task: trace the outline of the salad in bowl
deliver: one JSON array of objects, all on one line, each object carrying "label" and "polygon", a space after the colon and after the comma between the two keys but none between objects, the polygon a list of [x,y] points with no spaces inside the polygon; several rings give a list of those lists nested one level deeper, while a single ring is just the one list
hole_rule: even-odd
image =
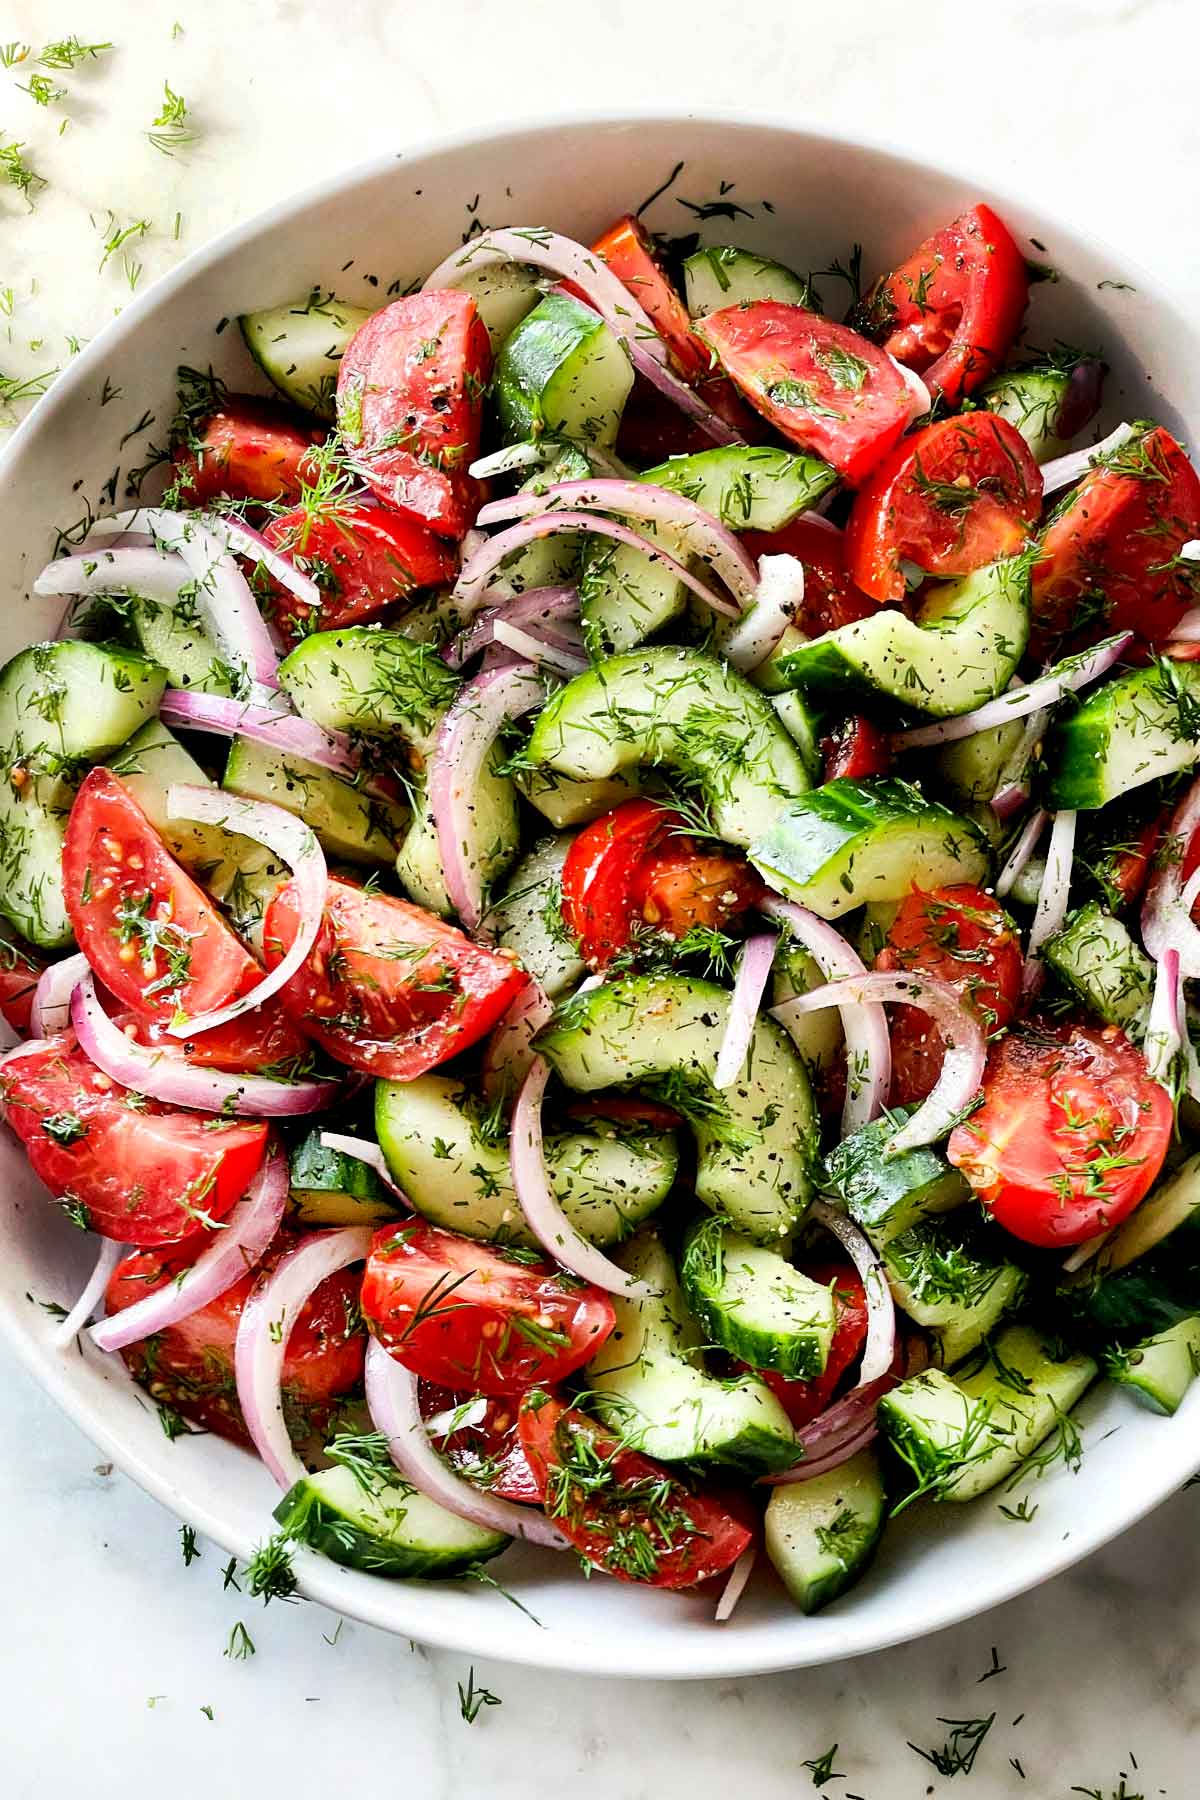
[{"label": "salad in bowl", "polygon": [[15,1041],[0,1063],[2,1112],[48,1196],[98,1242],[95,1272],[59,1330],[123,1361],[174,1432],[213,1431],[258,1455],[280,1487],[276,1539],[380,1577],[456,1578],[523,1539],[629,1584],[713,1589],[717,1618],[728,1618],[761,1556],[808,1614],[854,1585],[898,1512],[1004,1493],[1027,1472],[1077,1455],[1073,1408],[1100,1378],[1164,1415],[1179,1407],[1200,1358],[1200,1077],[1184,983],[1199,976],[1200,479],[1166,426],[1136,417],[1092,443],[1106,369],[1093,349],[1025,342],[1029,267],[1001,217],[976,204],[839,305],[839,271],[813,276],[728,243],[660,243],[629,214],[587,247],[541,224],[476,232],[415,288],[368,311],[324,290],[239,318],[273,400],[184,368],[158,499],[95,518],[34,580],[63,623],[0,669],[1,1009]]}]

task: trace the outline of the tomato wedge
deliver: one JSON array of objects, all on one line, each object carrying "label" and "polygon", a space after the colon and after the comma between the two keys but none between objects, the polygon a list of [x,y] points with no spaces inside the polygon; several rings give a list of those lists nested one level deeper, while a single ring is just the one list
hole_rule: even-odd
[{"label": "tomato wedge", "polygon": [[478,503],[478,486],[466,472],[479,451],[483,396],[491,371],[490,341],[471,297],[455,290],[420,292],[396,301],[368,319],[353,337],[340,364],[337,397],[338,424],[357,467],[382,502],[421,520],[442,536],[459,539],[471,523]]},{"label": "tomato wedge", "polygon": [[800,1429],[814,1420],[829,1406],[843,1376],[861,1354],[867,1334],[868,1316],[865,1291],[861,1278],[850,1263],[830,1262],[804,1264],[804,1273],[823,1286],[833,1285],[835,1309],[835,1328],[825,1369],[817,1377],[807,1380],[791,1379],[774,1371],[754,1371],[776,1394],[794,1427]]},{"label": "tomato wedge", "polygon": [[858,485],[899,439],[913,414],[913,399],[901,373],[885,354],[856,332],[797,305],[774,301],[755,301],[717,311],[697,323],[697,331],[744,397],[789,441],[826,459],[853,485]]},{"label": "tomato wedge", "polygon": [[682,299],[676,291],[656,253],[652,239],[636,217],[625,214],[592,245],[593,250],[637,300],[667,346],[676,371],[692,384],[703,380],[711,373],[711,358],[693,333],[692,322]]},{"label": "tomato wedge", "polygon": [[219,409],[202,422],[174,455],[176,486],[185,505],[202,507],[221,496],[265,503],[298,500],[307,472],[309,452],[326,437],[323,429],[310,426],[276,403],[247,395],[229,395]]},{"label": "tomato wedge", "polygon": [[753,1540],[753,1513],[744,1498],[696,1488],[681,1474],[628,1447],[611,1429],[603,1426],[540,1388],[526,1396],[520,1411],[520,1440],[546,1495],[546,1508],[588,1566],[627,1581],[665,1589],[690,1588],[728,1569]]},{"label": "tomato wedge", "polygon": [[505,1399],[535,1384],[559,1381],[591,1358],[615,1328],[615,1311],[609,1295],[539,1259],[470,1240],[419,1221],[380,1229],[373,1240],[362,1287],[361,1304],[370,1331],[397,1360],[417,1374],[455,1392],[477,1392]]},{"label": "tomato wedge", "polygon": [[1163,427],[1157,427],[1128,442],[1085,477],[1047,527],[1033,574],[1032,598],[1035,635],[1044,645],[1066,634],[1093,640],[1110,632],[1132,630],[1145,645],[1163,645],[1200,594],[1200,570],[1179,558],[1184,543],[1200,535],[1200,480],[1179,443]]},{"label": "tomato wedge", "polygon": [[143,1247],[163,1247],[195,1239],[225,1219],[260,1167],[267,1147],[268,1126],[173,1111],[163,1104],[120,1087],[88,1060],[70,1032],[47,1038],[0,1069],[0,1100],[6,1121],[23,1142],[35,1173],[79,1224],[108,1238]]},{"label": "tomato wedge", "polygon": [[844,534],[811,518],[799,517],[775,533],[749,532],[740,535],[740,541],[756,560],[763,555],[792,554],[805,565],[805,582],[800,616],[797,622],[808,637],[868,618],[878,611],[878,603],[855,586],[845,563]]},{"label": "tomato wedge", "polygon": [[[217,1299],[149,1339],[132,1344],[121,1353],[132,1374],[154,1399],[201,1427],[252,1449],[237,1396],[234,1362],[236,1334],[245,1302],[286,1252],[301,1241],[301,1235],[281,1229],[260,1263]],[[367,1338],[357,1310],[358,1271],[346,1269],[324,1279],[302,1309],[288,1337],[281,1382],[285,1417],[291,1434],[299,1442],[326,1429],[338,1399],[360,1386]],[[190,1264],[188,1254],[142,1251],[125,1258],[112,1273],[106,1292],[106,1308],[111,1316],[175,1280]]]},{"label": "tomato wedge", "polygon": [[1041,1023],[1017,1029],[993,1047],[984,1081],[982,1105],[951,1135],[947,1155],[962,1171],[989,1212],[1015,1237],[1038,1246],[1070,1246],[1116,1225],[1132,1211],[1157,1178],[1174,1128],[1174,1106],[1165,1089],[1148,1075],[1144,1058],[1117,1027]]},{"label": "tomato wedge", "polygon": [[114,997],[142,1018],[168,1024],[179,1012],[192,1016],[221,1006],[252,989],[262,978],[262,970],[196,882],[177,864],[125,785],[109,769],[95,768],[80,786],[68,823],[62,860],[66,906],[78,942],[96,975]]},{"label": "tomato wedge", "polygon": [[[438,1448],[457,1472],[496,1497],[539,1505],[546,1491],[536,1478],[520,1440],[518,1424],[519,1396],[495,1397],[456,1393],[424,1380],[419,1383],[419,1405],[425,1422],[446,1417],[456,1426],[446,1435],[433,1438]],[[460,1417],[470,1422],[455,1423]]]},{"label": "tomato wedge", "polygon": [[865,715],[855,714],[846,718],[829,734],[820,739],[823,762],[823,782],[841,778],[860,780],[885,775],[890,772],[892,759],[888,735]]},{"label": "tomato wedge", "polygon": [[[915,889],[901,904],[876,960],[876,968],[929,974],[951,985],[991,1036],[1011,1023],[1021,994],[1023,957],[1015,927],[997,900],[973,884],[956,884],[927,891]],[[946,1052],[941,1031],[922,1009],[900,1005],[891,1009],[892,1073],[890,1100],[893,1105],[913,1104],[925,1098],[936,1084]]]},{"label": "tomato wedge", "polygon": [[[330,878],[323,924],[307,960],[281,991],[282,1004],[294,1022],[339,1062],[379,1077],[406,1081],[459,1053],[491,1029],[529,979],[510,957],[476,945],[458,930],[410,903]],[[264,924],[264,954],[273,968],[295,940],[299,922],[293,883],[281,886],[269,905]]]},{"label": "tomato wedge", "polygon": [[845,533],[846,564],[858,587],[881,602],[903,600],[906,586],[901,563],[907,561],[931,575],[962,575],[1021,550],[1041,513],[1042,474],[1020,432],[1005,420],[985,411],[935,422],[899,443],[856,496]]},{"label": "tomato wedge", "polygon": [[10,939],[0,939],[0,1015],[16,1031],[23,1035],[29,1035],[34,992],[45,962],[23,944]]},{"label": "tomato wedge", "polygon": [[411,595],[415,590],[451,582],[458,565],[446,544],[419,521],[381,507],[344,504],[315,515],[300,508],[272,520],[263,534],[271,545],[290,554],[297,566],[315,580],[321,596],[319,609],[307,606],[277,583],[272,583],[272,605],[275,618],[293,639],[316,630],[335,629],[370,619]]},{"label": "tomato wedge", "polygon": [[312,1054],[311,1041],[290,1018],[277,997],[271,997],[263,1006],[189,1039],[170,1037],[158,1021],[149,1021],[131,1012],[115,1014],[117,1023],[140,1043],[156,1049],[161,1055],[174,1055],[197,1067],[210,1067],[234,1073],[266,1073],[282,1077],[307,1063]]},{"label": "tomato wedge", "polygon": [[922,374],[929,388],[953,403],[973,392],[998,366],[1017,333],[1028,298],[1028,274],[1024,258],[1005,225],[990,207],[979,203],[933,234],[897,270],[881,278],[850,314],[851,322],[900,362]]}]

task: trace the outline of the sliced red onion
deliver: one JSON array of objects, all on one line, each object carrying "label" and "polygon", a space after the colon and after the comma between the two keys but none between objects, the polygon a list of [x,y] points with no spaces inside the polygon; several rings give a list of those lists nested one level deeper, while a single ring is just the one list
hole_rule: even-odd
[{"label": "sliced red onion", "polygon": [[1060,929],[1068,908],[1074,853],[1077,815],[1074,811],[1060,811],[1054,818],[1048,846],[1046,869],[1029,935],[1024,969],[1023,992],[1029,995],[1037,990],[1043,973],[1039,955],[1042,945]]},{"label": "sliced red onion", "polygon": [[929,389],[917,372],[902,364],[889,353],[885,353],[903,380],[910,396],[910,422],[931,412],[933,403]]},{"label": "sliced red onion", "polygon": [[804,565],[791,554],[763,555],[759,561],[758,587],[752,605],[720,647],[727,661],[744,673],[754,670],[770,655],[802,610],[805,582]]},{"label": "sliced red onion", "polygon": [[428,1436],[435,1441],[444,1439],[480,1423],[487,1417],[488,1401],[486,1396],[478,1395],[472,1400],[446,1409],[425,1420],[425,1429]]},{"label": "sliced red onion", "polygon": [[747,939],[740,953],[724,1031],[716,1061],[713,1079],[714,1086],[720,1090],[731,1086],[739,1079],[749,1051],[763,994],[770,975],[778,940],[774,933],[761,933]]},{"label": "sliced red onion", "polygon": [[92,1327],[91,1339],[102,1351],[117,1351],[174,1325],[213,1302],[261,1262],[282,1221],[289,1193],[288,1158],[277,1148],[272,1148],[242,1197],[193,1263],[168,1284]]},{"label": "sliced red onion", "polygon": [[287,754],[292,754],[343,777],[354,778],[361,762],[345,732],[329,731],[293,713],[192,690],[167,689],[160,705],[160,717],[165,724],[225,737],[240,736]]},{"label": "sliced red onion", "polygon": [[1142,1047],[1150,1077],[1171,1089],[1175,1060],[1182,1048],[1184,1035],[1182,982],[1180,972],[1180,955],[1177,947],[1171,946],[1164,950],[1156,965],[1155,985]]},{"label": "sliced red onion", "polygon": [[547,463],[554,454],[554,447],[542,442],[520,442],[502,448],[488,455],[479,458],[469,466],[468,472],[474,479],[483,480]]},{"label": "sliced red onion", "polygon": [[[882,1003],[847,1001],[840,1009],[847,1050],[848,1076],[842,1119],[842,1134],[847,1137],[881,1113],[891,1082],[891,1047],[886,1015]],[[786,928],[810,954],[827,980],[868,974],[866,967],[853,949],[830,923],[800,905],[772,896],[763,902],[760,910]],[[792,1001],[772,1009],[772,1016],[788,1030]]]},{"label": "sliced red onion", "polygon": [[238,1327],[234,1358],[237,1395],[248,1432],[263,1462],[281,1487],[288,1489],[308,1472],[291,1443],[283,1411],[281,1383],[289,1337],[308,1300],[324,1280],[368,1256],[373,1232],[369,1227],[348,1227],[313,1233],[282,1258],[264,1282],[246,1300]]},{"label": "sliced red onion", "polygon": [[571,282],[620,337],[626,340],[632,333],[654,359],[665,364],[669,353],[643,308],[594,251],[571,239],[545,229],[512,227],[483,233],[449,255],[424,282],[425,291],[450,288],[460,285],[464,277],[480,268],[506,262],[524,263]]},{"label": "sliced red onion", "polygon": [[521,628],[500,617],[495,621],[493,631],[494,641],[525,659],[568,678],[585,672],[590,666],[588,657],[567,638],[549,628]]},{"label": "sliced red onion", "polygon": [[1193,539],[1184,543],[1178,554],[1183,560],[1200,560],[1200,539]]},{"label": "sliced red onion", "polygon": [[57,1350],[66,1350],[73,1345],[80,1331],[89,1320],[102,1299],[113,1271],[125,1252],[124,1243],[104,1238],[94,1268],[76,1303],[55,1330],[52,1341]]},{"label": "sliced red onion", "polygon": [[871,1444],[879,1434],[873,1408],[863,1415],[855,1427],[831,1443],[821,1454],[806,1458],[786,1469],[759,1478],[759,1485],[768,1486],[794,1485],[806,1482],[828,1473],[840,1466]]},{"label": "sliced red onion", "polygon": [[[502,619],[517,627],[543,623],[551,619],[573,620],[579,617],[579,602],[577,589],[568,585],[527,590],[496,607],[484,610],[442,650],[443,660],[453,669],[459,669],[493,642],[495,624]],[[480,533],[481,545],[490,542],[486,534]]]},{"label": "sliced red onion", "polygon": [[1087,1264],[1102,1248],[1118,1227],[1112,1226],[1077,1245],[1063,1261],[1061,1266],[1064,1274],[1074,1273]]},{"label": "sliced red onion", "polygon": [[488,540],[487,545],[463,566],[451,597],[458,605],[469,608],[480,604],[493,574],[509,555],[543,537],[565,532],[585,532],[606,537],[637,550],[671,574],[713,610],[727,616],[737,617],[737,607],[702,581],[658,545],[615,520],[591,512],[563,510],[525,518]]},{"label": "sliced red onion", "polygon": [[313,831],[300,819],[273,803],[247,800],[221,791],[173,783],[166,795],[168,817],[221,826],[236,831],[265,847],[292,871],[298,917],[296,938],[284,958],[247,993],[226,1005],[167,1027],[170,1034],[181,1039],[195,1036],[254,1010],[279,991],[303,964],[315,940],[321,924],[327,888],[327,871],[323,851]]},{"label": "sliced red onion", "polygon": [[90,972],[87,958],[80,952],[47,966],[38,978],[31,1007],[30,1033],[33,1038],[44,1038],[65,1030],[70,1023],[71,997],[79,983]]},{"label": "sliced red onion", "polygon": [[700,394],[682,380],[638,338],[625,334],[624,339],[635,370],[669,400],[717,446],[743,445],[746,441],[733,426],[704,401]]},{"label": "sliced red onion", "polygon": [[1044,464],[1041,470],[1044,494],[1048,495],[1073,484],[1088,474],[1099,459],[1116,451],[1131,437],[1136,435],[1136,427],[1129,423],[1121,423],[1106,437],[1092,447],[1069,452]]},{"label": "sliced red onion", "polygon": [[482,1083],[485,1096],[490,1103],[503,1093],[515,1095],[524,1082],[535,1059],[532,1045],[537,1035],[549,1022],[555,1011],[554,1005],[538,982],[531,976],[489,1037],[482,1059]]},{"label": "sliced red onion", "polygon": [[1170,639],[1162,646],[1162,654],[1169,658],[1177,653],[1177,647],[1184,647],[1193,645],[1200,640],[1200,607],[1193,607],[1187,611],[1172,629]]},{"label": "sliced red onion", "polygon": [[32,591],[39,596],[87,597],[127,593],[172,608],[178,601],[180,590],[193,579],[190,570],[182,558],[148,543],[143,547],[106,547],[100,543],[90,555],[84,549],[50,563],[35,579]]},{"label": "sliced red onion", "polygon": [[347,1135],[322,1131],[320,1138],[321,1146],[359,1160],[372,1169],[389,1191],[407,1207],[411,1209],[412,1204],[405,1192],[397,1185],[391,1173],[380,1145]]},{"label": "sliced red onion", "polygon": [[743,608],[753,604],[760,581],[753,560],[733,532],[693,500],[673,490],[644,482],[593,477],[556,484],[539,494],[523,493],[489,503],[480,510],[479,523],[485,526],[554,512],[563,508],[611,513],[668,527],[681,533],[692,551],[706,561]]},{"label": "sliced red onion", "polygon": [[322,606],[321,590],[315,580],[298,568],[290,557],[270,544],[264,535],[235,517],[219,519],[218,529],[223,530],[228,547],[238,555],[262,565],[281,586],[307,607],[319,612]]},{"label": "sliced red onion", "polygon": [[757,1544],[752,1541],[734,1563],[718,1600],[714,1615],[714,1621],[719,1624],[725,1623],[732,1615],[747,1586],[757,1558]]},{"label": "sliced red onion", "polygon": [[1051,715],[1049,709],[1040,709],[1027,717],[1020,737],[1012,753],[1001,770],[990,804],[995,815],[1004,822],[1012,820],[1028,804],[1031,797],[1030,769],[1037,747],[1044,735]]},{"label": "sliced red onion", "polygon": [[533,1236],[551,1258],[583,1280],[609,1293],[640,1299],[655,1297],[657,1289],[632,1277],[583,1237],[569,1220],[552,1193],[544,1157],[541,1109],[551,1069],[542,1057],[535,1055],[519,1091],[511,1122],[510,1159],[513,1184],[520,1207]]},{"label": "sliced red onion", "polygon": [[112,1021],[99,1000],[90,970],[73,990],[70,1019],[85,1055],[118,1085],[179,1108],[237,1116],[280,1117],[306,1114],[327,1108],[338,1095],[338,1084],[319,1080],[279,1081],[258,1074],[235,1074],[188,1063],[180,1053],[139,1044]]},{"label": "sliced red onion", "polygon": [[958,740],[1007,723],[1058,703],[1066,693],[1077,691],[1106,673],[1114,665],[1135,634],[1129,631],[1104,640],[1083,652],[1070,657],[1031,683],[1009,690],[972,711],[892,734],[892,750],[899,752]]},{"label": "sliced red onion", "polygon": [[1008,895],[1031,858],[1040,839],[1049,815],[1044,809],[1038,809],[1025,824],[995,883],[996,897],[1003,899]]},{"label": "sliced red onion", "polygon": [[1173,812],[1158,862],[1147,889],[1141,913],[1141,936],[1147,952],[1159,963],[1170,947],[1179,952],[1181,976],[1187,979],[1200,978],[1200,930],[1191,918],[1191,909],[1200,890],[1200,869],[1183,886],[1182,870],[1200,821],[1200,778],[1195,779]]},{"label": "sliced red onion", "polygon": [[544,685],[526,665],[484,672],[464,685],[439,723],[428,765],[428,797],[439,845],[448,896],[466,930],[477,931],[483,916],[483,887],[479,868],[471,864],[467,853],[478,789],[486,759],[503,724],[542,703],[545,697]]},{"label": "sliced red onion", "polygon": [[[889,1373],[896,1353],[896,1325],[895,1308],[883,1263],[859,1227],[844,1214],[819,1199],[812,1203],[810,1215],[836,1236],[853,1263],[864,1287],[868,1316],[867,1334],[856,1389],[865,1389]],[[888,1147],[895,1150],[897,1139]]]},{"label": "sliced red onion", "polygon": [[538,1509],[494,1497],[452,1473],[431,1444],[419,1408],[417,1376],[393,1359],[374,1338],[367,1345],[365,1379],[367,1403],[373,1423],[386,1437],[390,1454],[398,1469],[413,1486],[449,1511],[485,1529],[518,1537],[550,1549],[569,1548],[565,1535]]},{"label": "sliced red onion", "polygon": [[947,1134],[979,1089],[986,1060],[985,1042],[979,1021],[966,1009],[953,986],[932,976],[878,970],[837,980],[788,1001],[790,1012],[797,1013],[862,1001],[899,1002],[925,1011],[938,1027],[947,1049],[936,1086],[905,1124],[886,1142],[884,1155],[892,1155],[935,1142]]}]

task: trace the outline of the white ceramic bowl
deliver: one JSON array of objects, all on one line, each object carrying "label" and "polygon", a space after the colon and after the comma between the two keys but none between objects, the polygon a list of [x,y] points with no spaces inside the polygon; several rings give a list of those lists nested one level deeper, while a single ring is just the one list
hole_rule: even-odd
[{"label": "white ceramic bowl", "polygon": [[[867,272],[886,268],[969,202],[990,198],[1031,256],[1059,273],[1034,289],[1027,340],[1101,344],[1111,367],[1102,426],[1150,412],[1176,429],[1200,418],[1200,341],[1150,278],[1027,202],[887,151],[771,123],[683,116],[590,119],[494,132],[391,156],[340,176],[220,238],[129,305],[84,351],[15,435],[0,465],[0,659],[56,628],[55,603],[29,599],[30,578],[52,553],[55,529],[113,501],[102,492],[115,467],[144,461],[145,435],[121,450],[117,440],[144,406],[156,414],[155,439],[172,413],[175,365],[212,365],[236,387],[262,387],[227,315],[292,300],[318,281],[351,301],[380,302],[434,265],[472,224],[547,224],[585,241],[678,174],[645,215],[651,227],[679,234],[696,228],[694,206],[719,200],[740,210],[704,225],[709,241],[739,241],[803,269],[826,269],[861,239]],[[649,1594],[600,1578],[585,1584],[570,1558],[516,1548],[491,1567],[528,1613],[478,1584],[389,1583],[304,1555],[304,1591],[335,1609],[392,1631],[463,1651],[600,1674],[688,1677],[742,1674],[825,1662],[921,1635],[1002,1602],[1075,1562],[1157,1505],[1200,1464],[1196,1391],[1173,1421],[1155,1419],[1101,1388],[1081,1408],[1085,1449],[1079,1474],[1059,1468],[1034,1485],[1038,1511],[1029,1525],[1006,1522],[993,1498],[965,1508],[917,1506],[888,1531],[873,1572],[844,1599],[813,1619],[801,1617],[763,1574],[729,1625],[713,1625],[711,1596]],[[47,1200],[14,1142],[0,1141],[0,1324],[12,1350],[112,1461],[198,1530],[244,1558],[269,1534],[276,1491],[260,1463],[210,1435],[167,1441],[152,1406],[113,1360],[51,1348],[52,1320],[27,1296],[71,1302],[94,1250]],[[106,376],[125,393],[123,404],[99,407]]]}]

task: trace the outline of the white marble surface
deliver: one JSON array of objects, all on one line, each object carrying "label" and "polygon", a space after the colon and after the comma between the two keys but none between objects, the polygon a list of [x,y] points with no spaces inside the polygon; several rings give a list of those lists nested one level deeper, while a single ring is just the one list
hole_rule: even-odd
[{"label": "white marble surface", "polygon": [[[597,1682],[488,1664],[475,1675],[503,1701],[466,1726],[456,1696],[468,1659],[420,1650],[304,1606],[263,1608],[221,1588],[221,1557],[211,1545],[185,1570],[175,1521],[120,1477],[97,1470],[98,1455],[13,1366],[0,1382],[0,1605],[0,1795],[13,1800],[84,1790],[96,1800],[170,1792],[180,1800],[226,1791],[362,1789],[429,1800],[551,1792],[587,1800],[708,1799],[735,1785],[756,1800],[792,1800],[814,1789],[804,1762],[840,1745],[825,1795],[900,1800],[955,1791],[906,1745],[940,1745],[946,1719],[997,1713],[967,1791],[981,1800],[1066,1800],[1073,1786],[1102,1795],[1195,1797],[1200,1489],[1179,1496],[1110,1550],[1037,1593],[929,1642],[820,1672],[693,1687]],[[639,104],[752,105],[814,124],[858,129],[1026,186],[1172,280],[1186,304],[1200,301],[1190,175],[1200,159],[1193,0],[927,1],[917,9],[868,0],[763,0],[739,10],[715,0],[613,0],[592,8],[548,0],[106,0],[3,0],[0,40],[113,39],[118,49],[72,79],[66,105],[42,112],[0,71],[0,126],[49,181],[33,213],[0,189],[0,290],[14,290],[0,370],[20,376],[56,366],[129,295],[119,257],[100,272],[101,223],[148,218],[153,229],[132,247],[147,282],[218,229],[340,164],[447,129],[554,109]],[[188,101],[202,137],[185,155],[167,161],[144,141],[165,77]],[[258,1654],[237,1662],[222,1655],[235,1621],[246,1622]],[[995,1645],[1006,1671],[979,1685]]]}]

